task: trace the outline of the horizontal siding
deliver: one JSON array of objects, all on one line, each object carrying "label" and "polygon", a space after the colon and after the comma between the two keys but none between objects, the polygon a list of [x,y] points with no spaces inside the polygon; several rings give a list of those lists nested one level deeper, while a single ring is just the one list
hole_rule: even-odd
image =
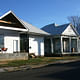
[{"label": "horizontal siding", "polygon": [[13,53],[13,42],[14,40],[18,40],[18,51],[20,51],[20,40],[19,33],[16,31],[6,30],[0,29],[0,35],[1,33],[4,37],[4,47],[7,48],[8,48],[6,52],[7,53]]}]

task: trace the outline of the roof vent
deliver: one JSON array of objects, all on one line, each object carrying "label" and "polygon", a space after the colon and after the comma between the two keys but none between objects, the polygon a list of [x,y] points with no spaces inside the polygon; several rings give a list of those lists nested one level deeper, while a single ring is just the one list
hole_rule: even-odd
[{"label": "roof vent", "polygon": [[52,24],[56,27],[60,26],[58,24],[54,23]]}]

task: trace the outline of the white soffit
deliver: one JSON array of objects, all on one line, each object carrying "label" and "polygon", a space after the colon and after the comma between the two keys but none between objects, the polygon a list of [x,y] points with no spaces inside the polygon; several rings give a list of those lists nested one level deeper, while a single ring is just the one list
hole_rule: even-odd
[{"label": "white soffit", "polygon": [[24,29],[11,27],[1,26],[0,25],[0,29],[5,29],[18,31],[22,31],[27,32],[28,30],[29,29]]}]

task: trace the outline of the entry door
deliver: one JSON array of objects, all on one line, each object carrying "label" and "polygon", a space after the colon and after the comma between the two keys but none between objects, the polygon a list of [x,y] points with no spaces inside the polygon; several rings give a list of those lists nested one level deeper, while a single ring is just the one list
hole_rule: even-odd
[{"label": "entry door", "polygon": [[18,52],[18,40],[13,40],[13,52]]},{"label": "entry door", "polygon": [[65,52],[69,52],[69,39],[63,39],[63,51]]}]

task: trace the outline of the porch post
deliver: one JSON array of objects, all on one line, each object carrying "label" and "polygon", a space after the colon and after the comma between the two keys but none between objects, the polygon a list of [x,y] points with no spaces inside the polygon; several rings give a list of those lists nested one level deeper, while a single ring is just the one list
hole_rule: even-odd
[{"label": "porch post", "polygon": [[63,53],[63,39],[62,35],[60,39],[61,45],[61,53]]},{"label": "porch post", "polygon": [[51,39],[51,53],[55,52],[53,50],[53,39],[51,37],[50,41]]},{"label": "porch post", "polygon": [[78,42],[79,38],[77,38],[77,53],[78,51]]},{"label": "porch post", "polygon": [[69,41],[70,51],[71,53],[71,37],[69,37]]}]

